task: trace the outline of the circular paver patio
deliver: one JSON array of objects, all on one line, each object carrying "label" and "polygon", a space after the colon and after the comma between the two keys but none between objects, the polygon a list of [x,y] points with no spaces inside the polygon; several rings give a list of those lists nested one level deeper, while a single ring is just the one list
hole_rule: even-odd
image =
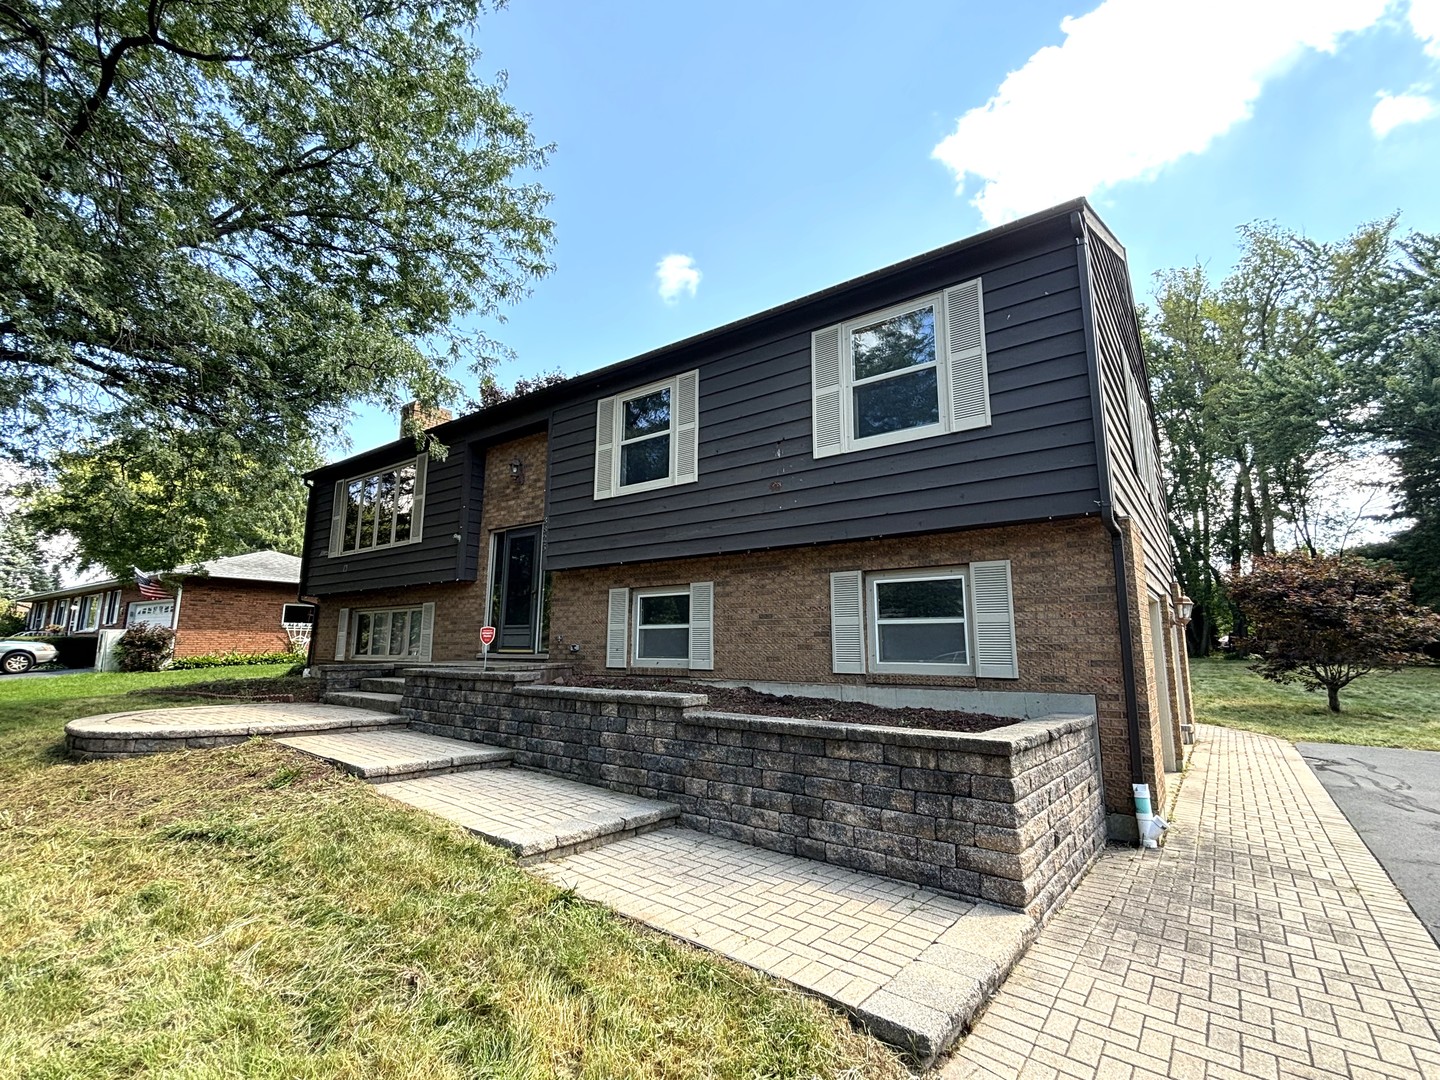
[{"label": "circular paver patio", "polygon": [[345,706],[316,703],[251,703],[230,705],[194,706],[103,714],[71,720],[65,727],[67,748],[75,757],[86,758],[131,756],[189,748],[206,748],[243,741],[253,736],[384,727],[404,722],[394,714]]}]

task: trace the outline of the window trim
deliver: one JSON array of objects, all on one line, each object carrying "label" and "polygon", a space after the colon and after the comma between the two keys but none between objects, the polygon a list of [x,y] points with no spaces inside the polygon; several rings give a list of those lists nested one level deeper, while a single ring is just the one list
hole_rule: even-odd
[{"label": "window trim", "polygon": [[[613,429],[615,464],[614,491],[616,495],[626,495],[675,485],[678,468],[678,428],[676,415],[678,402],[678,375],[644,387],[614,395],[614,410]],[[623,483],[624,469],[624,452],[627,442],[624,437],[624,406],[628,401],[653,394],[663,390],[669,394],[669,414],[668,425],[664,433],[669,439],[667,472],[664,477],[627,485]],[[653,432],[628,441],[630,445],[659,438],[662,432]]]},{"label": "window trim", "polygon": [[[390,607],[349,610],[347,652],[350,659],[365,661],[380,661],[401,662],[418,659],[424,654],[423,626],[424,622],[424,604]],[[419,622],[421,635],[415,652],[394,653],[388,652],[389,629],[391,622],[387,620],[387,651],[379,654],[371,652],[361,653],[357,649],[361,616],[370,616],[373,632],[374,616],[384,614],[391,618],[398,613],[409,613]],[[407,648],[411,636],[407,625]]]},{"label": "window trim", "polygon": [[[900,674],[946,676],[974,676],[976,672],[976,653],[974,603],[970,566],[960,566],[915,568],[864,573],[865,614],[867,659],[870,671],[877,674]],[[963,621],[967,660],[965,664],[906,662],[882,662],[880,658],[879,637],[879,604],[877,586],[884,582],[902,582],[957,578],[962,581],[965,609]],[[913,623],[915,620],[884,620],[888,623]],[[954,623],[955,619],[926,621]]]},{"label": "window trim", "polygon": [[685,657],[647,658],[640,654],[641,629],[677,629],[682,624],[644,624],[640,621],[645,598],[661,596],[686,596],[688,608],[692,595],[691,584],[681,586],[661,586],[632,590],[634,616],[633,627],[631,666],[660,668],[689,669],[692,646],[691,638],[693,623],[693,611],[687,612],[687,621],[684,625],[687,641]]},{"label": "window trim", "polygon": [[[945,320],[944,297],[942,291],[862,315],[839,324],[841,357],[842,403],[845,447],[850,452],[941,435],[949,431],[949,410],[945,390],[948,380],[948,341],[944,326]],[[931,364],[919,365],[857,380],[854,376],[853,330],[917,311],[928,306],[933,311],[935,360]],[[934,368],[936,375],[937,422],[929,424],[861,437],[854,434],[856,425],[854,389],[893,379],[900,375]]]},{"label": "window trim", "polygon": [[[428,454],[419,454],[413,457],[388,464],[376,470],[346,477],[336,481],[332,489],[330,557],[338,557],[362,555],[417,543],[423,539],[423,516],[425,504],[425,475],[428,470]],[[345,546],[345,534],[349,508],[348,489],[355,482],[379,481],[388,471],[398,473],[413,465],[414,471],[411,496],[412,500],[410,532],[406,540],[394,540],[365,547],[349,548]],[[398,509],[390,515],[390,533],[393,538]],[[375,533],[378,537],[378,514]],[[341,499],[342,493],[346,496],[342,506]],[[357,524],[357,545],[359,537]]]},{"label": "window trim", "polygon": [[[598,399],[596,405],[594,499],[598,501],[693,483],[699,480],[699,369],[694,369]],[[622,486],[624,439],[624,404],[629,401],[667,389],[670,397],[669,458],[667,474],[661,478]],[[658,437],[657,433],[630,440],[630,444]]]},{"label": "window trim", "polygon": [[103,594],[93,593],[79,596],[74,633],[88,633],[97,630],[100,624],[100,601]]}]

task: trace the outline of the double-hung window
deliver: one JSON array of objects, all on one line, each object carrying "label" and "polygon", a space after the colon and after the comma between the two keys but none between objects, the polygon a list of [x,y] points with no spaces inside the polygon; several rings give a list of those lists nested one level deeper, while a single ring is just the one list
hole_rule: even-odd
[{"label": "double-hung window", "polygon": [[714,582],[701,582],[683,585],[632,590],[620,587],[609,592],[606,666],[611,668],[631,666],[713,670],[714,612]]},{"label": "double-hung window", "polygon": [[75,632],[87,632],[95,630],[99,626],[100,604],[101,594],[90,594],[79,599],[79,609],[75,625]]},{"label": "double-hung window", "polygon": [[697,481],[698,475],[698,370],[599,400],[596,415],[595,499],[602,499]]},{"label": "double-hung window", "polygon": [[636,597],[634,664],[645,666],[688,667],[690,654],[690,592],[686,589],[681,591],[641,591]]},{"label": "double-hung window", "polygon": [[981,281],[977,278],[933,294],[864,315],[812,334],[812,420],[814,456],[818,458],[989,425],[990,417]]},{"label": "double-hung window", "polygon": [[428,455],[423,455],[373,474],[338,481],[335,485],[329,554],[333,556],[418,542],[422,537],[425,490]]},{"label": "double-hung window", "polygon": [[411,658],[419,656],[421,651],[422,621],[423,609],[418,606],[413,608],[361,611],[356,613],[353,655],[357,657],[380,658],[386,657]]}]

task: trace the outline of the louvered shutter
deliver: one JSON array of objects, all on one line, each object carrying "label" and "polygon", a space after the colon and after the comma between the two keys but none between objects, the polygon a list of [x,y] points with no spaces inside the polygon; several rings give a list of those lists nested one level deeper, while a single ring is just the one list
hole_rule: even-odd
[{"label": "louvered shutter", "polygon": [[952,432],[987,426],[991,423],[983,314],[981,280],[977,278],[945,290],[945,313],[947,332],[949,407]]},{"label": "louvered shutter", "polygon": [[422,454],[417,457],[415,465],[415,477],[412,510],[410,543],[422,540],[425,515],[426,492],[429,454]]},{"label": "louvered shutter", "polygon": [[435,604],[431,602],[422,606],[419,652],[416,658],[418,662],[429,663],[432,656],[435,613]]},{"label": "louvered shutter", "polygon": [[863,574],[858,571],[831,573],[830,580],[831,594],[832,668],[835,673],[865,673],[865,655],[862,595],[863,591]]},{"label": "louvered shutter", "polygon": [[692,371],[679,376],[676,382],[675,423],[675,436],[676,456],[674,484],[694,482],[698,479],[698,393],[699,371]]},{"label": "louvered shutter", "polygon": [[622,668],[626,667],[628,622],[628,606],[629,590],[624,588],[609,590],[607,630],[606,668]]},{"label": "louvered shutter", "polygon": [[343,549],[344,528],[346,507],[348,502],[348,489],[346,481],[342,480],[335,483],[334,490],[330,531],[329,556],[337,556],[342,553]]},{"label": "louvered shutter", "polygon": [[350,608],[340,608],[339,615],[335,654],[335,660],[344,661],[347,657]]},{"label": "louvered shutter", "polygon": [[616,486],[615,414],[617,401],[615,397],[603,398],[597,403],[595,449],[594,499],[598,500],[612,497]]},{"label": "louvered shutter", "polygon": [[690,657],[689,667],[693,670],[713,670],[713,581],[690,584],[690,627],[689,631]]},{"label": "louvered shutter", "polygon": [[812,410],[813,456],[817,458],[841,453],[844,449],[843,388],[840,341],[840,328],[837,326],[814,332],[812,336]]},{"label": "louvered shutter", "polygon": [[1015,679],[1019,677],[1014,624],[1010,561],[972,562],[970,569],[976,648],[976,676],[984,678]]}]

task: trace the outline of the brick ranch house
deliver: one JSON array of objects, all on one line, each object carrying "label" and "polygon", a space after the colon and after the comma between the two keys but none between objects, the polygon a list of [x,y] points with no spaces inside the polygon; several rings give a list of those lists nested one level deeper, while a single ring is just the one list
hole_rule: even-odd
[{"label": "brick ranch house", "polygon": [[110,579],[21,597],[30,604],[26,629],[37,632],[53,626],[55,635],[70,639],[77,653],[84,650],[83,642],[98,642],[102,631],[119,630],[142,623],[166,626],[176,631],[174,655],[178,658],[222,652],[271,652],[289,649],[290,638],[282,623],[286,615],[296,616],[296,596],[302,559],[275,551],[259,551],[210,561],[160,575],[168,598],[146,601],[134,580]]},{"label": "brick ranch house", "polygon": [[474,662],[482,624],[498,627],[495,653],[562,660],[587,673],[679,675],[784,692],[964,708],[1018,717],[1081,711],[1097,717],[1109,834],[1133,839],[1131,782],[1149,782],[1161,808],[1191,706],[1148,380],[1123,249],[1084,200],[1077,200],[606,368],[431,428],[448,454],[427,456],[406,438],[313,471],[300,591],[320,601],[313,655],[321,662]]}]

